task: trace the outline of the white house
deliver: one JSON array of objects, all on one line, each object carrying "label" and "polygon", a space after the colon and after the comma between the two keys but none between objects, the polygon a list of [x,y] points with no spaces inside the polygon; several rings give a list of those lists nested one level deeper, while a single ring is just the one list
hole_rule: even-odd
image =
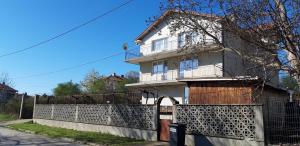
[{"label": "white house", "polygon": [[[128,84],[126,86],[134,88],[154,89],[159,96],[172,96],[182,104],[184,103],[188,103],[188,88],[186,82],[182,81],[189,79],[218,80],[228,78],[246,76],[241,59],[230,50],[220,48],[210,36],[199,34],[187,29],[174,32],[171,32],[167,20],[171,12],[169,11],[164,14],[137,37],[136,42],[140,47],[139,53],[134,53],[129,50],[126,53],[126,62],[140,65],[140,78],[138,83]],[[234,47],[239,48],[245,44],[238,39],[220,30],[216,31],[212,27],[211,31],[227,48]],[[148,95],[147,99],[145,94],[142,99],[142,104],[153,104],[155,99]],[[216,23],[211,27],[220,25],[216,18],[216,22],[211,22],[205,19],[205,16],[202,21],[205,23]],[[164,99],[161,105],[170,105],[171,103],[168,99]]]}]

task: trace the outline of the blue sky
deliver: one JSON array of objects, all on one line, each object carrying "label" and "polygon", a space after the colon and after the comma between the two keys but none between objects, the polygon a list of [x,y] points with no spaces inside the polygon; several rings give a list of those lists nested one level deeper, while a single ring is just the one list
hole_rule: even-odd
[{"label": "blue sky", "polygon": [[[52,90],[58,83],[70,81],[78,82],[83,79],[86,74],[93,69],[97,70],[102,74],[108,75],[114,72],[123,74],[130,70],[134,70],[138,71],[138,66],[124,63],[124,55],[120,55],[107,60],[72,70],[49,75],[30,78],[22,78],[22,77],[34,74],[44,73],[79,64],[111,55],[122,51],[122,45],[125,41],[133,45],[134,38],[147,27],[147,23],[145,22],[148,18],[159,14],[159,1],[139,0],[134,0],[131,4],[116,11],[84,27],[54,41],[21,53],[5,57],[0,59],[0,73],[6,73],[13,79],[15,88],[21,93],[26,92],[30,94],[52,93]],[[67,30],[88,20],[120,4],[125,2],[125,0],[72,0],[28,0],[24,1],[12,0],[4,0],[0,2],[0,55],[16,50],[25,48]]]}]

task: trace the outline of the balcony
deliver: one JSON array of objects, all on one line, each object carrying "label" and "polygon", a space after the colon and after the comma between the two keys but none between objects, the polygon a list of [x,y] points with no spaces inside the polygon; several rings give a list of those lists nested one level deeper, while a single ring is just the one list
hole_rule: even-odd
[{"label": "balcony", "polygon": [[140,48],[136,49],[130,50],[126,50],[125,53],[125,61],[127,61],[137,58],[142,57],[142,54],[140,52]]},{"label": "balcony", "polygon": [[188,54],[195,53],[212,50],[218,50],[219,48],[213,40],[209,39],[208,39],[203,42],[197,42],[199,43],[179,47],[178,41],[169,41],[167,44],[167,48],[154,51],[152,49],[152,45],[141,45],[140,48],[132,50],[126,50],[125,53],[125,61],[130,63],[137,64],[140,62],[144,62],[162,59],[166,58],[179,56]]},{"label": "balcony", "polygon": [[202,69],[188,70],[182,71],[174,70],[170,70],[166,73],[155,74],[147,73],[141,74],[140,78],[140,82],[146,82],[165,81],[174,81],[186,79],[195,79],[199,78],[216,77],[222,77],[223,75],[222,70],[218,68],[212,67],[210,68]]}]

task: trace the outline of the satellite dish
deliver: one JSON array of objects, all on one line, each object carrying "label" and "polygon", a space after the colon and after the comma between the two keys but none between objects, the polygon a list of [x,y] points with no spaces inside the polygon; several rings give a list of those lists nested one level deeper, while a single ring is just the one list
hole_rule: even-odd
[{"label": "satellite dish", "polygon": [[125,43],[123,44],[123,48],[125,51],[128,50],[128,45],[129,44]]}]

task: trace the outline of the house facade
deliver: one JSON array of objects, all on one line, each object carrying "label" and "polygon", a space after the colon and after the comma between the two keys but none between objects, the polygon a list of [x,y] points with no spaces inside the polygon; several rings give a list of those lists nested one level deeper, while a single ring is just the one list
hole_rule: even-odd
[{"label": "house facade", "polygon": [[111,92],[115,92],[117,88],[119,82],[123,81],[125,79],[123,75],[120,75],[120,76],[115,73],[111,74],[110,76],[103,78],[105,82],[106,90]]},{"label": "house facade", "polygon": [[8,99],[16,95],[17,94],[17,90],[16,90],[11,87],[7,85],[3,82],[4,83],[0,83],[0,103],[3,102],[7,102]]},{"label": "house facade", "polygon": [[[162,96],[172,96],[182,104],[187,103],[193,104],[190,99],[191,91],[190,85],[196,85],[191,82],[196,82],[200,84],[203,82],[214,82],[211,84],[218,83],[216,81],[222,82],[231,81],[233,85],[235,80],[250,80],[257,79],[260,74],[250,76],[244,72],[246,66],[242,63],[242,59],[237,56],[229,49],[219,47],[215,42],[213,38],[202,33],[192,31],[188,29],[175,31],[177,32],[170,31],[168,17],[173,13],[169,11],[164,14],[137,37],[136,42],[140,47],[139,51],[135,52],[130,50],[126,50],[126,62],[139,65],[140,67],[140,77],[138,83],[131,84],[127,84],[128,87],[154,90],[157,97]],[[247,45],[240,40],[221,30],[215,31],[211,28],[212,34],[222,43],[229,48],[243,48],[243,46],[247,47]],[[142,98],[142,104],[154,104],[155,98],[144,95]],[[216,17],[214,22],[204,19],[208,17],[203,17],[203,23],[217,23],[212,26],[220,25]],[[275,75],[271,82],[277,84],[279,76]],[[161,103],[163,105],[171,105],[171,102],[167,99]],[[197,94],[205,94],[203,92]]]}]

